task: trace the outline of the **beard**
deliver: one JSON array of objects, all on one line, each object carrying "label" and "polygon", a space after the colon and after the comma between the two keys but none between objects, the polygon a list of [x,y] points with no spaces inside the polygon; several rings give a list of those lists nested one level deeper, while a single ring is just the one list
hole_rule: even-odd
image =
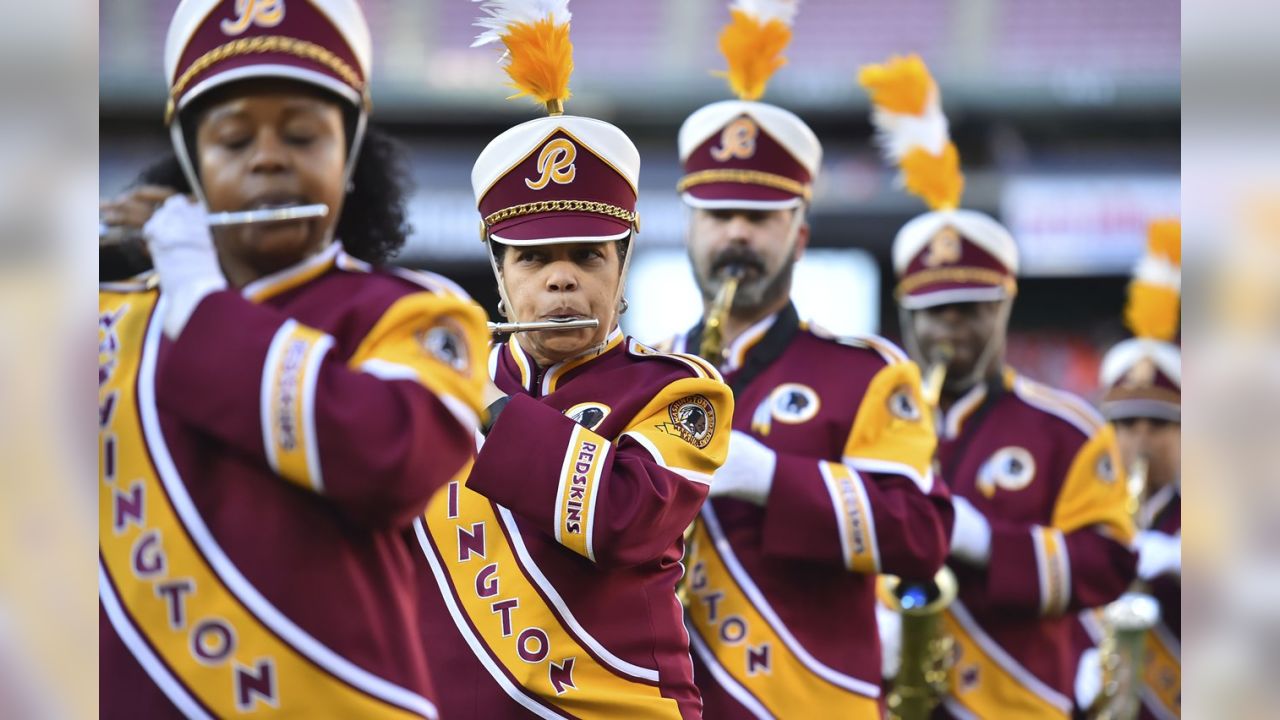
[{"label": "beard", "polygon": [[761,310],[772,306],[785,297],[789,295],[793,271],[796,261],[793,255],[789,255],[777,272],[771,275],[760,276],[751,281],[740,283],[731,308],[731,314],[750,316]]},{"label": "beard", "polygon": [[700,273],[695,274],[704,302],[710,304],[723,286],[726,268],[736,265],[747,270],[753,270],[757,273],[753,279],[740,281],[730,311],[733,315],[750,316],[762,309],[772,306],[789,294],[796,259],[794,253],[789,253],[777,271],[770,274],[763,259],[747,248],[733,247],[716,257],[707,276]]}]

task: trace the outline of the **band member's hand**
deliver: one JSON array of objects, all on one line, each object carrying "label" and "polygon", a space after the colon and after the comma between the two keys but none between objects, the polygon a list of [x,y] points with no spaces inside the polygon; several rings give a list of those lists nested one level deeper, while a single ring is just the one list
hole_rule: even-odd
[{"label": "band member's hand", "polygon": [[967,563],[983,567],[989,562],[991,549],[991,530],[988,520],[966,498],[954,495],[952,501],[955,512],[955,522],[952,530],[950,556]]},{"label": "band member's hand", "polygon": [[166,337],[176,339],[201,300],[209,294],[228,287],[221,270],[203,205],[185,196],[174,195],[167,199],[145,224],[143,230],[167,305],[163,326]]},{"label": "band member's hand", "polygon": [[752,436],[734,429],[731,434],[726,461],[715,473],[709,493],[711,497],[732,497],[763,506],[771,488],[776,462],[776,453],[758,441]]},{"label": "band member's hand", "polygon": [[1181,572],[1181,536],[1167,534],[1156,531],[1144,531],[1139,533],[1136,541],[1138,546],[1139,556],[1137,571],[1141,580],[1149,581],[1161,576],[1170,575],[1180,578]]},{"label": "band member's hand", "polygon": [[1082,653],[1079,661],[1075,683],[1075,695],[1078,708],[1090,709],[1097,700],[1101,692],[1103,684],[1103,676],[1100,651],[1096,648],[1089,648]]},{"label": "band member's hand", "polygon": [[483,392],[483,403],[486,407],[503,398],[507,397],[507,394],[500,390],[490,378],[486,383]]},{"label": "band member's hand", "polygon": [[875,607],[877,626],[881,644],[882,679],[893,680],[898,674],[901,663],[902,629],[902,618],[901,614],[888,607],[884,603],[877,601]]},{"label": "band member's hand", "polygon": [[499,389],[491,379],[487,379],[483,392],[483,401],[485,408],[485,415],[479,431],[482,436],[487,436],[489,432],[496,423],[509,398],[509,396]]},{"label": "band member's hand", "polygon": [[155,185],[143,185],[131,189],[113,199],[100,201],[99,219],[104,225],[140,230],[165,201],[177,192],[172,188]]}]

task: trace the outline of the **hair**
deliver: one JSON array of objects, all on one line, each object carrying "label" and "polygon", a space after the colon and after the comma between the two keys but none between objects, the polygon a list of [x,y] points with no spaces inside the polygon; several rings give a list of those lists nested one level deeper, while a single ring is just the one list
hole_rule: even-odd
[{"label": "hair", "polygon": [[[346,195],[334,234],[350,255],[375,265],[385,263],[396,255],[403,246],[411,230],[407,220],[406,202],[413,188],[404,160],[406,153],[401,145],[388,135],[370,126],[366,131],[351,179],[353,187]],[[170,187],[181,193],[189,193],[193,191],[176,155],[172,152],[143,171],[134,185],[151,184]]]}]

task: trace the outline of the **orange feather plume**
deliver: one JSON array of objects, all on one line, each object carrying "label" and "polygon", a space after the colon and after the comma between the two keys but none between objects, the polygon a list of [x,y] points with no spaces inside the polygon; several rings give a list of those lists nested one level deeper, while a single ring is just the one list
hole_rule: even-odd
[{"label": "orange feather plume", "polygon": [[859,69],[858,81],[868,92],[874,105],[887,111],[905,115],[922,116],[925,112],[931,95],[935,89],[935,84],[926,65],[918,55],[912,54],[904,57],[894,56],[882,64],[870,64]]},{"label": "orange feather plume", "polygon": [[1136,336],[1171,342],[1177,337],[1180,322],[1181,246],[1181,230],[1179,221],[1165,220],[1151,223],[1149,227],[1147,253],[1139,263],[1130,287],[1124,315],[1126,325]]},{"label": "orange feather plume", "polygon": [[719,37],[719,47],[727,63],[728,71],[715,73],[727,78],[732,91],[742,100],[757,100],[763,96],[768,82],[775,72],[788,63],[782,53],[789,44],[792,36],[791,28],[779,18],[764,19],[734,7],[731,11],[731,22],[724,28]]}]

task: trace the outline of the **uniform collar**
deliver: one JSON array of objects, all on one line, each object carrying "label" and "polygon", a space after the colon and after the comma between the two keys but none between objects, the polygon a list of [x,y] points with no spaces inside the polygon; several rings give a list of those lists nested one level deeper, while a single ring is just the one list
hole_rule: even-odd
[{"label": "uniform collar", "polygon": [[759,343],[778,318],[779,313],[775,312],[755,323],[742,332],[726,349],[724,354],[725,360],[721,370],[726,373],[738,370],[744,363],[748,352]]},{"label": "uniform collar", "polygon": [[[988,382],[984,380],[973,387],[956,401],[946,413],[937,413],[938,433],[944,440],[953,440],[959,436],[965,422],[971,418],[989,394]],[[1006,366],[1002,376],[1004,391],[1012,389],[1017,379],[1017,374],[1013,369]]]},{"label": "uniform collar", "polygon": [[[725,374],[739,370],[744,365],[751,350],[758,346],[784,313],[794,313],[794,306],[790,302],[784,308],[763,318],[750,326],[728,345],[724,353],[724,361],[718,364],[718,369]],[[696,354],[699,352],[704,325],[702,320],[685,334],[678,336],[673,345],[673,351]]]},{"label": "uniform collar", "polygon": [[291,266],[253,281],[242,288],[243,296],[255,302],[260,302],[302,285],[324,274],[337,263],[339,257],[342,253],[341,242],[334,241],[320,251]]},{"label": "uniform collar", "polygon": [[514,335],[505,343],[503,352],[515,366],[523,389],[536,397],[551,395],[566,379],[567,375],[609,354],[622,346],[623,335],[619,327],[615,327],[609,334],[602,346],[595,347],[544,369],[538,367],[535,361],[522,348]]}]

